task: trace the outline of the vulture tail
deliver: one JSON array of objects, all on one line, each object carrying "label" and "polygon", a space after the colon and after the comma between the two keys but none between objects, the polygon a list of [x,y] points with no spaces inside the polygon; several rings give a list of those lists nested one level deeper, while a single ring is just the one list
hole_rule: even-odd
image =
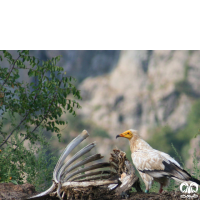
[{"label": "vulture tail", "polygon": [[196,184],[200,185],[200,180],[197,179],[192,177],[191,180],[193,182],[198,183]]}]

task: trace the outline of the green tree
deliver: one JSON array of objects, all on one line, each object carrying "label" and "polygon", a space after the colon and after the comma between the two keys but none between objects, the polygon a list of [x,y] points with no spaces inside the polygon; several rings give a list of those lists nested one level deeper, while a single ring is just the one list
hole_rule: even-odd
[{"label": "green tree", "polygon": [[[15,172],[24,166],[25,158],[32,151],[27,151],[23,146],[24,142],[28,141],[33,145],[37,142],[45,143],[42,136],[44,131],[39,131],[39,127],[48,131],[56,132],[59,140],[61,136],[60,131],[56,125],[64,125],[68,122],[60,118],[62,114],[68,112],[74,116],[76,115],[75,108],[79,109],[81,107],[75,99],[81,99],[80,92],[73,83],[76,80],[70,76],[67,76],[62,67],[57,66],[57,62],[60,60],[60,56],[51,59],[46,61],[42,61],[29,54],[29,51],[18,51],[18,57],[13,59],[12,52],[4,51],[0,51],[0,58],[0,121],[0,181],[10,180],[8,173],[11,173],[13,167],[15,168]],[[20,172],[15,178],[19,183],[22,179]],[[28,77],[29,81],[24,77]]]}]

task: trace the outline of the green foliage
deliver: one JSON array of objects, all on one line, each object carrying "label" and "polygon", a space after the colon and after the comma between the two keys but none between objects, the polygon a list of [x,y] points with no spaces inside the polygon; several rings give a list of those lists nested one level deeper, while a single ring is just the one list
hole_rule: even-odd
[{"label": "green foliage", "polygon": [[189,146],[189,141],[193,138],[194,138],[199,134],[200,124],[200,100],[198,100],[192,105],[191,110],[188,116],[187,123],[186,127],[178,132],[176,135],[176,140],[179,147],[180,145],[181,153],[182,157],[186,160],[188,157],[188,151],[190,147]]},{"label": "green foliage", "polygon": [[177,94],[181,94],[183,93],[189,96],[193,96],[194,94],[191,86],[187,80],[182,80],[175,83],[175,90]]},{"label": "green foliage", "polygon": [[[74,100],[68,99],[66,98],[71,94],[73,94],[75,98],[81,99],[80,93],[71,82],[75,79],[71,77],[66,77],[62,67],[55,66],[60,59],[59,56],[45,62],[42,62],[42,65],[39,65],[40,61],[34,57],[29,56],[28,51],[19,51],[19,55],[17,59],[13,59],[10,53],[6,51],[2,51],[4,56],[11,65],[10,69],[1,67],[0,70],[0,77],[1,84],[0,88],[1,94],[1,111],[3,116],[8,110],[12,112],[12,115],[16,114],[20,115],[21,119],[20,123],[8,134],[2,131],[3,142],[0,147],[7,141],[12,134],[22,126],[24,126],[26,130],[26,134],[22,134],[25,138],[34,141],[38,139],[35,131],[40,125],[51,131],[59,132],[59,130],[56,126],[56,124],[64,124],[67,122],[58,119],[63,114],[65,108],[75,116],[76,115],[74,107],[80,108],[79,103]],[[19,69],[23,69],[23,72],[28,74],[29,77],[34,77],[33,82],[27,83],[18,80],[20,76],[19,73]],[[26,60],[29,67],[26,67],[24,63]],[[30,125],[32,125],[32,130]]]},{"label": "green foliage", "polygon": [[[11,135],[23,125],[26,130],[26,134],[22,134],[23,137],[32,141],[32,142],[37,141],[38,137],[35,131],[39,126],[45,127],[47,131],[50,130],[59,133],[59,130],[56,125],[57,123],[63,125],[68,122],[59,119],[64,111],[67,107],[68,112],[75,116],[76,114],[74,109],[75,107],[80,108],[79,102],[67,98],[71,93],[76,98],[81,99],[80,92],[72,83],[73,78],[65,76],[65,73],[62,67],[55,66],[60,59],[59,56],[45,62],[43,60],[41,65],[39,60],[29,55],[28,51],[19,51],[19,55],[17,59],[13,59],[10,53],[6,51],[3,51],[4,58],[6,58],[10,65],[10,69],[1,67],[0,70],[0,80],[1,84],[0,88],[1,96],[1,107],[2,117],[9,110],[13,115],[18,114],[21,118],[20,123],[9,133],[4,132],[0,129],[3,138],[0,138],[0,147],[7,142]],[[19,71],[21,68],[29,77],[33,77],[32,82],[28,83],[24,82],[23,80],[19,81]],[[25,61],[28,63],[26,68]]]},{"label": "green foliage", "polygon": [[185,165],[182,158],[172,143],[171,145],[172,149],[173,149],[176,156],[177,159],[178,157],[179,162],[182,166],[183,168]]},{"label": "green foliage", "polygon": [[[57,157],[53,156],[52,153],[49,153],[50,149],[50,140],[48,143],[45,138],[40,135],[40,142],[37,146],[29,143],[29,148],[25,148],[23,144],[20,141],[16,132],[12,138],[12,142],[4,148],[1,152],[0,162],[1,164],[1,172],[0,170],[1,177],[0,182],[12,182],[16,184],[22,184],[23,182],[27,182],[35,185],[37,191],[41,191],[44,190],[50,186],[52,178],[52,173],[54,168],[57,161]],[[11,154],[11,151],[13,147],[12,143],[19,145],[15,152]]]},{"label": "green foliage", "polygon": [[26,172],[27,176],[26,180],[30,183],[35,185],[36,189],[36,191],[43,191],[49,187],[52,183],[52,173],[56,164],[58,160],[58,159],[53,153],[49,153],[51,152],[51,147],[50,142],[47,142],[45,138],[42,138],[40,144],[41,146],[38,148],[30,144],[29,147],[31,152],[35,152],[37,154],[31,154],[31,156],[27,157],[26,161],[26,165],[24,167],[24,171]]},{"label": "green foliage", "polygon": [[[75,80],[72,76],[67,76],[62,67],[57,66],[57,62],[60,60],[60,56],[51,59],[46,61],[41,61],[34,57],[29,55],[29,51],[18,51],[18,55],[16,59],[13,58],[12,54],[7,51],[0,51],[0,80],[0,148],[1,152],[0,156],[0,173],[1,181],[10,181],[15,180],[15,183],[22,183],[24,180],[24,171],[32,175],[27,177],[27,181],[32,181],[38,172],[32,169],[41,170],[35,166],[40,166],[39,160],[35,160],[35,151],[37,154],[37,150],[32,148],[28,151],[24,146],[24,142],[30,142],[31,146],[38,142],[42,145],[44,145],[44,138],[40,136],[44,135],[44,130],[53,132],[56,132],[59,141],[61,137],[60,130],[57,125],[66,125],[68,123],[60,118],[63,113],[69,113],[74,116],[76,116],[75,108],[76,109],[82,108],[75,99],[81,99],[80,92],[73,83]],[[40,151],[44,152],[41,148],[38,153],[38,159],[41,158]],[[42,160],[44,165],[48,161]],[[48,173],[44,172],[41,176]],[[39,132],[39,129],[43,130]]]},{"label": "green foliage", "polygon": [[191,109],[191,113],[190,111],[188,120],[190,127],[194,126],[195,130],[197,126],[199,129],[200,117],[200,100],[197,101],[193,104],[193,105]]},{"label": "green foliage", "polygon": [[148,141],[149,144],[155,149],[157,149],[161,151],[169,153],[171,156],[175,156],[174,152],[170,145],[172,143],[174,143],[175,137],[175,135],[171,128],[168,126],[165,126],[161,127],[157,127],[154,129],[150,130],[150,131],[152,135]]},{"label": "green foliage", "polygon": [[199,160],[196,154],[196,149],[194,150],[193,159],[193,167],[194,165],[193,170],[192,176],[193,176],[198,179],[200,179],[200,173],[199,164]]},{"label": "green foliage", "polygon": [[[179,162],[182,162],[182,165],[188,158],[188,151],[190,147],[189,145],[189,141],[200,133],[199,131],[200,127],[200,100],[197,100],[192,106],[187,118],[187,124],[184,128],[177,131],[173,131],[169,126],[159,127],[157,127],[149,131],[151,136],[149,140],[148,141],[150,145],[154,148],[165,152],[176,158]],[[180,160],[180,157],[177,157],[177,154],[169,144],[173,144],[173,145],[181,155],[183,159],[183,161]]]}]

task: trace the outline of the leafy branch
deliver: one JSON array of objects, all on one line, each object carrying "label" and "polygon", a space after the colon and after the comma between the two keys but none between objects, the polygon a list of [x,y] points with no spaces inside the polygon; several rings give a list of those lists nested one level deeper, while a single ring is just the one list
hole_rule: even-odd
[{"label": "leafy branch", "polygon": [[[13,59],[11,54],[6,51],[2,51],[3,53],[0,57],[6,59],[8,63],[12,66],[10,70],[6,67],[0,67],[0,74],[1,78],[0,83],[1,84],[0,91],[2,95],[0,95],[1,104],[0,109],[2,117],[2,121],[5,117],[7,112],[9,111],[20,120],[15,124],[10,132],[6,133],[6,137],[0,138],[0,147],[3,147],[8,141],[13,134],[21,129],[25,129],[25,133],[19,135],[24,136],[23,141],[28,139],[33,143],[37,141],[38,137],[36,132],[37,128],[41,126],[53,132],[59,133],[59,129],[55,124],[62,125],[67,124],[67,121],[62,121],[60,116],[67,111],[73,115],[76,116],[75,108],[82,108],[75,99],[81,99],[80,91],[76,89],[72,82],[76,80],[73,77],[67,76],[62,67],[57,66],[57,62],[60,60],[60,56],[51,59],[46,61],[41,61],[33,56],[29,56],[29,51],[18,51],[19,55],[17,59]],[[29,80],[24,79],[25,76],[29,76]],[[0,131],[3,132],[2,130],[3,126],[0,126]],[[34,126],[31,132],[31,126]]]}]

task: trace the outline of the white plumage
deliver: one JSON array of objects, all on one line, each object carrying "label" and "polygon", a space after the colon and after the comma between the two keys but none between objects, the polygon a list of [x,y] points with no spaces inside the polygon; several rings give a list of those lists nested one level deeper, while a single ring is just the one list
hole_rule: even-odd
[{"label": "white plumage", "polygon": [[160,188],[159,192],[161,193],[163,189],[162,188],[162,187],[167,186],[169,182],[169,178],[172,178],[177,181],[182,182],[186,181],[189,182],[195,182],[199,184],[200,186],[200,181],[194,178],[187,172],[182,168],[178,162],[169,155],[163,152],[154,149],[146,142],[139,136],[136,130],[130,129],[116,136],[119,137],[124,137],[128,139],[129,139],[132,160],[134,164],[145,184],[146,188],[145,192],[149,192],[149,190],[151,187],[153,183],[153,181],[156,181],[160,183]]}]

